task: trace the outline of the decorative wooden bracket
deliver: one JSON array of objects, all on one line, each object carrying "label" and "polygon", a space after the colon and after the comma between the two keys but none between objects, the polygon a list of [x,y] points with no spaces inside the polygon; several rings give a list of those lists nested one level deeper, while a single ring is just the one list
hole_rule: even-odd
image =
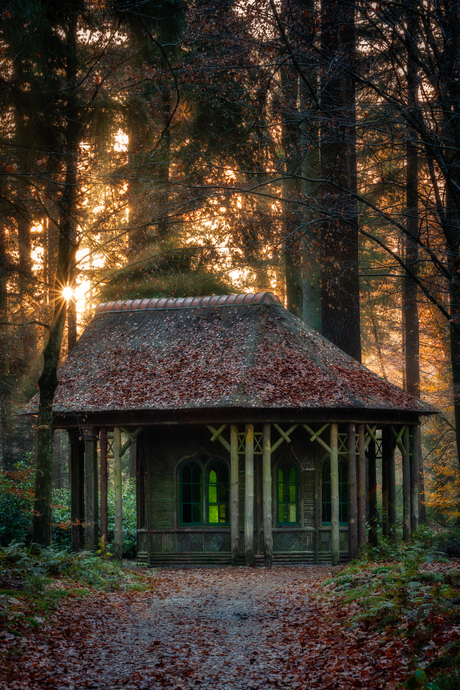
[{"label": "decorative wooden bracket", "polygon": [[316,432],[312,429],[306,424],[302,425],[305,429],[310,435],[310,441],[312,442],[317,441],[330,455],[331,451],[330,447],[322,438],[321,440],[320,435],[329,425],[329,423],[325,424]]},{"label": "decorative wooden bracket", "polygon": [[120,457],[122,457],[126,451],[136,440],[142,431],[144,427],[140,427],[131,433],[124,428],[121,428],[121,430],[124,434],[128,436],[128,439],[123,445],[120,449]]},{"label": "decorative wooden bracket", "polygon": [[367,433],[365,443],[366,448],[367,448],[369,444],[371,439],[377,444],[378,444],[378,440],[375,435],[376,428],[376,424],[371,428],[367,423],[365,426]]},{"label": "decorative wooden bracket", "polygon": [[231,446],[222,435],[222,431],[223,432],[227,426],[227,424],[223,424],[220,428],[216,430],[212,425],[206,425],[209,431],[210,430],[212,434],[211,441],[219,440],[219,441],[226,449],[230,454],[231,450]]},{"label": "decorative wooden bracket", "polygon": [[396,444],[401,452],[401,453],[404,457],[406,454],[406,450],[402,441],[402,437],[406,427],[403,425],[400,430],[398,434],[395,429],[392,425],[390,427],[392,432],[394,435],[396,440]]},{"label": "decorative wooden bracket", "polygon": [[285,433],[279,425],[275,423],[273,425],[280,434],[280,438],[271,446],[270,451],[272,453],[280,446],[283,441],[289,443],[291,442],[290,435],[297,428],[298,424],[292,425]]}]

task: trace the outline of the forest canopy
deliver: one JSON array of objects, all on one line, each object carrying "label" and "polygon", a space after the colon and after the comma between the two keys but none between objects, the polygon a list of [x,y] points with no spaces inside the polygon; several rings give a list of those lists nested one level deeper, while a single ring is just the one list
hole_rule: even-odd
[{"label": "forest canopy", "polygon": [[[38,512],[50,503],[53,444],[51,410],[59,364],[71,349],[100,301],[118,298],[203,295],[272,290],[287,308],[382,377],[431,402],[441,413],[424,429],[426,504],[438,519],[455,518],[458,504],[458,454],[460,431],[460,6],[454,1],[355,2],[346,0],[255,0],[250,3],[227,0],[0,1],[0,341],[1,451],[3,469],[12,469],[36,442]],[[38,386],[41,399],[35,434],[19,412]],[[36,524],[36,541],[46,538]]]}]

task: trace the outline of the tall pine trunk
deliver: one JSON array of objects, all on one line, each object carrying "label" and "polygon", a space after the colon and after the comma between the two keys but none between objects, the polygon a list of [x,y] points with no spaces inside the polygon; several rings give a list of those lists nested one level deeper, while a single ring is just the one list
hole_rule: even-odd
[{"label": "tall pine trunk", "polygon": [[53,425],[52,404],[58,381],[57,372],[66,317],[66,301],[62,294],[62,289],[70,283],[75,264],[77,247],[74,222],[77,194],[77,167],[78,147],[82,130],[76,100],[75,91],[77,79],[76,30],[76,19],[71,18],[68,24],[66,46],[66,78],[68,89],[65,113],[66,118],[64,156],[66,171],[63,191],[60,203],[60,215],[57,266],[53,292],[54,298],[53,318],[49,330],[48,340],[43,353],[43,370],[38,381],[39,391],[39,403],[37,427],[37,446],[34,509],[32,532],[32,542],[44,545],[51,544],[51,509],[53,446]]},{"label": "tall pine trunk", "polygon": [[331,56],[322,64],[321,77],[321,176],[323,180],[321,208],[322,212],[321,231],[321,282],[322,334],[356,360],[361,361],[359,280],[358,269],[359,260],[358,247],[357,204],[353,195],[356,191],[355,108],[354,82],[348,73],[353,65],[355,46],[354,5],[344,0],[323,0],[321,22],[321,46],[323,56]]},{"label": "tall pine trunk", "polygon": [[[405,381],[407,391],[415,397],[420,398],[420,346],[418,302],[418,293],[417,284],[410,275],[406,273],[404,279],[403,304],[404,326],[405,368]],[[417,144],[410,137],[406,144],[406,231],[404,253],[405,262],[414,274],[418,276],[418,265],[419,253],[418,249],[419,227],[418,189],[419,168]],[[418,79],[416,66],[413,56],[416,46],[416,22],[413,5],[408,16],[407,44],[409,48],[407,63],[407,83],[408,105],[414,112],[417,106],[417,93]],[[424,499],[424,480],[423,466],[419,465],[419,471],[421,491],[420,517],[422,522],[426,522],[426,513]],[[419,430],[417,442],[421,445]],[[421,459],[421,448],[419,448],[419,456]]]}]

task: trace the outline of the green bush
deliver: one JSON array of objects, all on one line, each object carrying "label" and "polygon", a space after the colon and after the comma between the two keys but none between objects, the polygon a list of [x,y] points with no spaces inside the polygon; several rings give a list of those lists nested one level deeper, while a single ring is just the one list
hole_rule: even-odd
[{"label": "green bush", "polygon": [[[34,486],[34,469],[33,464],[28,457],[26,462],[15,470],[9,472],[0,470],[0,546],[5,546],[11,543],[29,544],[31,536]],[[55,548],[71,551],[70,489],[53,489],[52,498],[52,543]],[[129,479],[123,483],[123,556],[127,558],[135,558],[137,531],[136,500],[136,488],[134,479]],[[108,526],[109,550],[114,538],[114,488],[109,486],[108,495]]]},{"label": "green bush", "polygon": [[12,542],[27,542],[30,538],[33,503],[34,471],[29,457],[25,463],[10,473],[0,469],[0,545],[6,545]]}]

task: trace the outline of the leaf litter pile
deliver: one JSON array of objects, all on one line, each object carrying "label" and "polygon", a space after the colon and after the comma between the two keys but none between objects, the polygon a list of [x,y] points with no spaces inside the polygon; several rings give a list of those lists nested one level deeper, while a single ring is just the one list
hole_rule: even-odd
[{"label": "leaf litter pile", "polygon": [[[229,568],[170,570],[146,573],[148,585],[144,591],[96,592],[85,598],[65,598],[41,627],[0,632],[0,689],[6,690],[62,688],[125,689],[169,688],[176,690],[193,688],[214,689],[310,688],[319,690],[357,688],[398,688],[414,667],[412,638],[391,631],[382,632],[367,622],[353,622],[353,611],[358,604],[346,602],[332,590],[341,590],[340,569],[333,569],[339,577],[329,581],[331,567],[253,569]],[[450,625],[449,636],[441,626],[438,632],[440,643],[447,643],[455,631]],[[436,640],[427,646],[432,656]]]}]

